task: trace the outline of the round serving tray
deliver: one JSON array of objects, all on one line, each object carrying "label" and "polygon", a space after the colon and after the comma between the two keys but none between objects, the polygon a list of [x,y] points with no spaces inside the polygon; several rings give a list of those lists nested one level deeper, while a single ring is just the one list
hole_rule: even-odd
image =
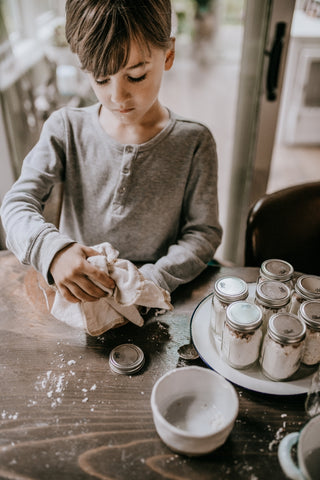
[{"label": "round serving tray", "polygon": [[259,364],[248,369],[240,370],[234,369],[225,362],[220,355],[220,344],[219,340],[215,339],[210,327],[212,293],[201,301],[194,311],[191,318],[190,327],[191,339],[199,355],[208,366],[235,384],[254,391],[264,393],[279,395],[294,395],[307,393],[311,384],[312,376],[315,370],[314,368],[302,366],[294,376],[290,380],[277,382],[270,380],[264,376],[260,369]]}]

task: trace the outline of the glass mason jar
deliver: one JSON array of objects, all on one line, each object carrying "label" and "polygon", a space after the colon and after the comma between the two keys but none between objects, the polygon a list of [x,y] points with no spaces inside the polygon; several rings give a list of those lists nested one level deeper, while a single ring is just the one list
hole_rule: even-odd
[{"label": "glass mason jar", "polygon": [[239,301],[231,304],[227,307],[226,314],[226,321],[223,329],[222,338],[222,356],[227,363],[234,368],[239,369],[247,368],[252,365],[258,360],[259,356],[262,339],[262,332],[261,328],[262,322],[262,311],[257,305],[243,301]]},{"label": "glass mason jar", "polygon": [[300,306],[304,301],[311,300],[320,300],[320,277],[313,275],[302,275],[297,279],[294,290],[292,294],[292,298],[290,312],[296,314],[298,313]]},{"label": "glass mason jar", "polygon": [[263,318],[263,323],[262,328],[264,333],[266,332],[269,319],[272,315],[276,313],[287,312],[290,306],[291,292],[290,288],[285,284],[281,282],[277,281],[266,280],[257,284],[255,296],[255,302],[262,310]]},{"label": "glass mason jar", "polygon": [[298,314],[299,319],[305,323],[306,327],[306,336],[303,356],[301,361],[306,365],[312,366],[320,362],[320,301],[314,301],[310,300],[302,303],[299,309]]},{"label": "glass mason jar", "polygon": [[226,310],[228,305],[236,301],[245,300],[248,296],[249,292],[247,283],[239,277],[222,277],[215,282],[212,300],[212,306],[211,325],[214,333],[221,339],[222,332],[226,317]]},{"label": "glass mason jar", "polygon": [[269,319],[267,332],[264,338],[262,348],[260,359],[261,368],[264,375],[272,380],[277,381],[285,380],[291,377],[300,367],[306,333],[306,326],[297,316],[287,312],[274,314]]},{"label": "glass mason jar", "polygon": [[294,270],[293,266],[289,263],[283,260],[277,259],[270,259],[265,261],[261,265],[260,272],[257,283],[267,280],[279,281],[286,284],[292,290],[294,285],[293,280]]}]

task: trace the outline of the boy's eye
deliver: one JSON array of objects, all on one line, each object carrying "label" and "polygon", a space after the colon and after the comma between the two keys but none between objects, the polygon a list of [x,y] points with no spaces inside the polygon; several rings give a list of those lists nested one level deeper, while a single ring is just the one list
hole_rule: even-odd
[{"label": "boy's eye", "polygon": [[132,77],[128,76],[128,80],[133,83],[140,82],[144,80],[146,78],[147,74],[145,74],[139,77]]},{"label": "boy's eye", "polygon": [[109,82],[109,78],[107,78],[102,80],[98,80],[96,79],[95,81],[97,85],[104,85],[108,83]]},{"label": "boy's eye", "polygon": [[[133,77],[129,76],[127,77],[130,83],[137,83],[142,81],[146,78],[147,74],[146,73],[139,77]],[[102,86],[107,84],[110,82],[110,78],[106,78],[101,80],[96,79],[95,81],[97,85]]]}]

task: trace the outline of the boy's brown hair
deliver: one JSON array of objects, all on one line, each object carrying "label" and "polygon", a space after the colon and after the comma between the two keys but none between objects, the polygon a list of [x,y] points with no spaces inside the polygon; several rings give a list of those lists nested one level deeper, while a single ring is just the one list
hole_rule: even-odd
[{"label": "boy's brown hair", "polygon": [[171,0],[66,0],[66,37],[72,51],[78,55],[82,68],[93,74],[94,78],[103,78],[116,73],[126,65],[129,57],[131,41],[135,41],[144,53],[150,46],[165,49],[170,46],[171,28]]}]

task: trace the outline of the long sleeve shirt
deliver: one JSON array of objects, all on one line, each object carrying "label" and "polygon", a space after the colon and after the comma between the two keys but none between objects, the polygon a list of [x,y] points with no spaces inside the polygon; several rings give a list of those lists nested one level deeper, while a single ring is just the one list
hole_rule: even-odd
[{"label": "long sleeve shirt", "polygon": [[[65,107],[53,113],[45,123],[38,142],[24,160],[20,177],[5,196],[1,210],[2,220],[6,233],[7,246],[17,257],[21,263],[30,264],[50,282],[50,265],[56,253],[70,243],[77,242],[89,246],[108,241],[119,251],[119,256],[141,265],[143,275],[171,293],[178,285],[189,282],[203,271],[221,242],[222,231],[218,218],[217,179],[217,159],[215,142],[208,128],[200,123],[180,117],[170,111],[170,118],[165,128],[150,140],[142,144],[122,144],[108,135],[99,122],[99,103],[86,108],[73,108]],[[46,221],[43,215],[43,207],[56,183],[63,183],[63,193],[59,228]]]}]

